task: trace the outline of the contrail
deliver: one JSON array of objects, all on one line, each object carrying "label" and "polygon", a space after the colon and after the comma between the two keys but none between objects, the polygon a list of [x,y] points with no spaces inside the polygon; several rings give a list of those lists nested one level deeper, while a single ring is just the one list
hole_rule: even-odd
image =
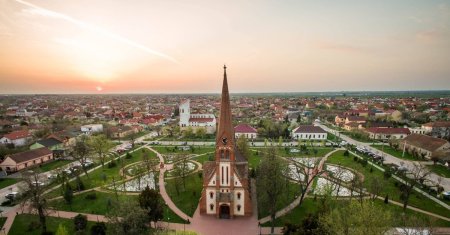
[{"label": "contrail", "polygon": [[25,1],[21,0],[14,0],[19,3],[40,11],[41,14],[46,16],[63,19],[80,27],[100,34],[133,47],[140,49],[148,53],[159,56],[173,62],[178,64],[178,61],[171,57],[167,55],[157,51],[151,49],[141,44],[135,42],[129,39],[101,28],[83,21],[75,19],[67,15],[50,10],[46,9]]}]

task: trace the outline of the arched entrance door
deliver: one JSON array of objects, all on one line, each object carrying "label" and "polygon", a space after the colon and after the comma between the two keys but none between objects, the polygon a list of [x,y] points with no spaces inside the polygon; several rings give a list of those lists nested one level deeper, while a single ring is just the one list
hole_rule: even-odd
[{"label": "arched entrance door", "polygon": [[230,209],[229,205],[224,204],[220,206],[220,209],[219,214],[221,219],[229,219],[230,217]]}]

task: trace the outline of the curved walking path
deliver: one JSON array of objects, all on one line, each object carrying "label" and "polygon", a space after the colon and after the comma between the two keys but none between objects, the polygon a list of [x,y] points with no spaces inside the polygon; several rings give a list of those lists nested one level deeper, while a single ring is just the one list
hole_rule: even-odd
[{"label": "curved walking path", "polygon": [[[295,208],[300,204],[301,197],[297,197],[294,201],[284,208],[276,212],[275,218],[278,218],[288,213]],[[327,158],[336,152],[341,150],[343,150],[339,148],[332,151],[326,154],[320,161],[317,167],[317,168],[311,169],[307,171],[310,175],[314,173],[313,170],[317,169],[317,173],[321,171]],[[259,222],[262,224],[271,221],[270,215],[265,217],[260,219]],[[306,191],[305,195],[307,195],[310,190],[312,186],[312,184],[310,184]],[[310,177],[311,182],[313,179],[314,181],[314,177]]]}]

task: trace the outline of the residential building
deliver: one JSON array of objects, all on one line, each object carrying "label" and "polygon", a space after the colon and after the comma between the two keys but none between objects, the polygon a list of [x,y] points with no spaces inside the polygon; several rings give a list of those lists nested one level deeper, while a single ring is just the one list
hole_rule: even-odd
[{"label": "residential building", "polygon": [[44,148],[35,149],[6,156],[4,161],[0,165],[1,170],[3,170],[9,173],[14,172],[34,166],[39,165],[52,160],[53,158],[53,152],[49,149],[44,147]]},{"label": "residential building", "polygon": [[433,153],[439,151],[450,151],[450,143],[446,140],[425,135],[417,134],[412,134],[404,138],[400,143],[400,148],[413,154],[416,152],[416,154],[420,155],[426,158],[431,158]]},{"label": "residential building", "polygon": [[327,138],[327,132],[320,127],[319,126],[307,125],[302,125],[292,130],[291,135],[293,139],[310,140],[326,140]]},{"label": "residential building", "polygon": [[29,132],[28,130],[21,130],[17,131],[14,131],[5,135],[1,138],[0,139],[0,144],[12,144],[15,146],[23,146],[27,144],[32,138],[32,136]]},{"label": "residential building", "polygon": [[369,139],[379,140],[402,139],[410,134],[410,132],[408,128],[386,128],[372,127],[370,128],[366,128],[365,132],[366,131],[369,135]]},{"label": "residential building", "polygon": [[235,127],[234,126],[235,137],[236,139],[240,137],[239,136],[243,135],[244,136],[248,139],[256,139],[257,137],[257,130],[251,126],[247,124],[240,124]]}]

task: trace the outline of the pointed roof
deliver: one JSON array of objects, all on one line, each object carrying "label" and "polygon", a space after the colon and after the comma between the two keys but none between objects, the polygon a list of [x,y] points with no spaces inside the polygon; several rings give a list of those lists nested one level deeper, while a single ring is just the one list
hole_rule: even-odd
[{"label": "pointed roof", "polygon": [[223,82],[221,99],[220,114],[219,122],[216,140],[218,144],[221,140],[220,138],[224,135],[227,135],[227,137],[231,144],[235,143],[234,142],[234,131],[231,118],[232,114],[231,113],[231,109],[229,93],[226,70],[227,67],[224,64],[224,75]]}]

